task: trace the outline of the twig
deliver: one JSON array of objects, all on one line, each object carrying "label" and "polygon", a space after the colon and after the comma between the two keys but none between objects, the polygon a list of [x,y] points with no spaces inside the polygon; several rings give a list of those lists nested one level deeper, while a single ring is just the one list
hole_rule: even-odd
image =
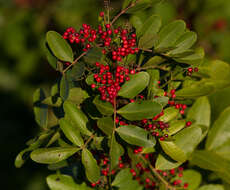
[{"label": "twig", "polygon": [[87,140],[83,146],[80,148],[84,149],[94,137],[96,135],[92,134]]},{"label": "twig", "polygon": [[64,74],[67,70],[68,72],[68,69],[74,65],[85,55],[86,55],[87,52],[83,52],[79,57],[75,59],[73,63],[70,65],[64,70],[63,71],[62,73]]},{"label": "twig", "polygon": [[137,1],[131,3],[129,6],[122,10],[121,11],[118,15],[115,16],[111,22],[111,25],[113,25],[116,20],[122,15],[128,11],[128,9],[129,9],[135,6],[139,0],[135,0]]},{"label": "twig", "polygon": [[142,155],[140,155],[141,159],[146,163],[147,163],[150,169],[155,176],[165,185],[166,189],[167,190],[176,190],[176,188],[170,185],[157,171]]}]

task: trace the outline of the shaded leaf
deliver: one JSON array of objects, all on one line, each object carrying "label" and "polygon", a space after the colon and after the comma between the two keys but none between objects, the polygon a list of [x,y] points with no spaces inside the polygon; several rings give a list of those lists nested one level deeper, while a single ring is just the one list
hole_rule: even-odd
[{"label": "shaded leaf", "polygon": [[60,83],[60,95],[63,100],[66,100],[68,98],[69,92],[69,83],[66,75],[63,75]]},{"label": "shaded leaf", "polygon": [[155,168],[158,170],[168,170],[173,169],[178,167],[183,163],[181,162],[177,162],[169,158],[166,158],[166,156],[164,156],[161,154],[159,154],[156,161]]},{"label": "shaded leaf", "polygon": [[164,110],[164,116],[163,114],[160,118],[160,120],[166,123],[174,119],[178,116],[179,112],[179,110],[173,107],[169,107],[165,109]]},{"label": "shaded leaf", "polygon": [[199,188],[198,190],[224,190],[224,187],[222,185],[218,185],[214,184],[216,185],[212,184],[208,184],[210,185],[205,185]]},{"label": "shaded leaf", "polygon": [[112,118],[110,117],[103,117],[105,118],[101,118],[97,121],[97,125],[106,135],[111,136],[113,131],[114,126],[114,122]]},{"label": "shaded leaf", "polygon": [[54,31],[49,31],[48,33],[47,31],[46,38],[47,42],[53,54],[59,59],[63,61],[72,62],[73,62],[73,54],[72,50],[70,46],[64,38],[58,33]]},{"label": "shaded leaf", "polygon": [[113,169],[118,165],[120,156],[122,156],[124,153],[124,151],[121,145],[119,144],[118,143],[115,138],[115,135],[113,135],[111,139],[111,141],[110,154],[109,152],[110,157],[111,169]]},{"label": "shaded leaf", "polygon": [[172,135],[176,133],[184,128],[186,123],[185,120],[176,120],[171,122],[170,122],[167,134],[170,135]]},{"label": "shaded leaf", "polygon": [[79,146],[79,147],[83,146],[84,142],[80,134],[80,131],[70,122],[64,118],[63,118],[59,120],[60,127],[67,138],[75,145]]},{"label": "shaded leaf", "polygon": [[77,129],[79,129],[81,133],[90,136],[92,134],[87,128],[88,119],[84,113],[72,103],[68,101],[65,101],[64,104],[64,109],[65,113],[71,120]]},{"label": "shaded leaf", "polygon": [[93,101],[93,102],[101,114],[105,115],[110,116],[114,113],[114,109],[111,103],[110,102],[102,101],[99,96],[96,96],[94,100]]}]

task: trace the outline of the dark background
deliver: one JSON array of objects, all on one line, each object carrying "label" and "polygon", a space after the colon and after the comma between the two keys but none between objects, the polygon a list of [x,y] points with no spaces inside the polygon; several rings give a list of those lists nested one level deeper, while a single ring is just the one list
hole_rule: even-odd
[{"label": "dark background", "polygon": [[[46,190],[45,178],[49,173],[46,167],[28,161],[22,168],[18,169],[14,168],[14,160],[16,156],[21,150],[25,148],[25,143],[35,135],[39,130],[34,120],[32,105],[32,94],[37,87],[42,87],[47,88],[56,82],[57,74],[49,65],[46,60],[43,48],[45,33],[49,30],[55,30],[62,33],[68,26],[78,27],[83,23],[96,25],[98,13],[103,10],[103,0],[0,0],[0,107],[0,164],[0,185],[1,189],[11,190],[15,189],[20,190]],[[218,58],[230,63],[229,43],[230,45],[230,32],[229,28],[230,18],[230,1],[226,0],[165,0],[153,7],[154,13],[162,15],[164,23],[180,18],[185,20],[190,28],[198,33],[198,44],[204,47],[208,58]],[[113,0],[110,5],[116,10],[121,7],[122,0]],[[225,96],[228,96],[230,89],[224,89]]]}]

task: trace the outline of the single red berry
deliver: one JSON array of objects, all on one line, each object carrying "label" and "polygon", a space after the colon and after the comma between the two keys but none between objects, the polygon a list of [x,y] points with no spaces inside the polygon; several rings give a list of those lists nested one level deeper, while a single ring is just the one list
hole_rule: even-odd
[{"label": "single red berry", "polygon": [[104,12],[100,12],[99,16],[100,14],[100,17],[104,17]]},{"label": "single red berry", "polygon": [[192,123],[193,122],[189,121],[187,122],[186,123],[187,128],[188,127],[192,125]]},{"label": "single red berry", "polygon": [[186,70],[191,73],[192,71],[193,73],[193,67],[192,69],[191,67]]},{"label": "single red berry", "polygon": [[96,86],[96,84],[91,84],[91,88],[94,89]]},{"label": "single red berry", "polygon": [[199,70],[196,66],[194,69],[194,72],[198,72]]}]

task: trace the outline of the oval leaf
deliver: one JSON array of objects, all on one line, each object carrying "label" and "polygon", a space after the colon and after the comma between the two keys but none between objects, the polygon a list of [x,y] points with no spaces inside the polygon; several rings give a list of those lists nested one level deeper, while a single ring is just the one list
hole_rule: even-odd
[{"label": "oval leaf", "polygon": [[184,128],[186,123],[185,120],[174,120],[176,121],[172,121],[169,126],[170,126],[168,129],[168,133],[166,134],[171,135],[178,133],[177,132]]},{"label": "oval leaf", "polygon": [[97,125],[106,135],[111,136],[113,131],[114,126],[114,122],[112,118],[110,117],[104,117],[106,118],[101,118],[97,121]]},{"label": "oval leaf", "polygon": [[67,120],[63,118],[59,120],[60,127],[67,138],[74,144],[80,147],[84,144],[84,142],[80,134],[80,131],[72,125],[72,123]]},{"label": "oval leaf", "polygon": [[154,137],[153,139],[149,139],[148,136],[148,132],[141,128],[133,125],[129,125],[127,126],[122,126],[116,129],[116,131],[120,136],[121,138],[130,144],[131,144],[143,147],[153,147],[155,144],[156,143]]},{"label": "oval leaf", "polygon": [[140,103],[136,102],[130,103],[119,109],[117,112],[119,114],[123,117],[128,120],[135,121],[135,120],[150,119],[157,115],[158,114],[162,111],[162,107],[159,103],[155,102],[148,100],[150,101],[143,101]]},{"label": "oval leaf", "polygon": [[199,188],[198,190],[224,190],[224,187],[222,185],[210,184],[209,185],[205,185]]},{"label": "oval leaf", "polygon": [[225,143],[226,142],[230,140],[230,126],[229,128],[230,122],[230,107],[228,107],[222,112],[218,118],[214,123],[208,135],[208,137],[206,143],[206,149],[211,150],[215,149],[219,147]]},{"label": "oval leaf", "polygon": [[93,102],[97,108],[98,110],[101,114],[110,116],[114,113],[114,109],[111,103],[104,101],[100,100],[99,96],[96,96],[94,100],[93,101]]},{"label": "oval leaf", "polygon": [[181,162],[177,162],[169,158],[166,158],[166,156],[164,156],[161,154],[159,154],[156,161],[155,168],[158,170],[168,170],[173,169],[178,167],[183,163]]},{"label": "oval leaf", "polygon": [[113,134],[111,141],[110,153],[109,153],[110,155],[111,169],[113,169],[118,165],[120,156],[122,156],[124,152],[124,151],[121,145],[117,143],[117,142],[114,135]]},{"label": "oval leaf", "polygon": [[179,110],[173,107],[169,107],[169,108],[164,109],[164,115],[160,117],[160,120],[166,123],[176,118],[179,112]]},{"label": "oval leaf", "polygon": [[53,148],[41,148],[33,151],[30,155],[31,159],[36,162],[38,163],[47,164],[51,164],[59,162],[66,159],[71,156],[79,150],[79,148],[73,147],[55,147]]},{"label": "oval leaf", "polygon": [[55,56],[59,59],[63,61],[72,62],[73,62],[73,54],[72,49],[65,39],[58,33],[54,31],[48,31],[46,35],[46,39],[51,50]]},{"label": "oval leaf", "polygon": [[69,85],[68,80],[66,75],[63,75],[60,83],[60,94],[61,98],[65,101],[68,97],[69,93]]},{"label": "oval leaf", "polygon": [[150,78],[148,73],[146,72],[140,72],[136,74],[130,76],[130,80],[125,82],[122,86],[119,92],[118,91],[118,95],[124,97],[124,98],[128,98],[132,99],[133,98],[141,92],[148,86],[149,80]]},{"label": "oval leaf", "polygon": [[64,104],[64,109],[65,113],[71,120],[76,127],[77,128],[79,129],[81,133],[90,136],[92,134],[87,128],[88,119],[84,113],[72,103],[68,101],[65,101]]},{"label": "oval leaf", "polygon": [[90,151],[86,149],[83,149],[82,154],[82,162],[85,168],[85,170],[87,178],[89,181],[94,183],[98,181],[100,177],[100,168],[99,168],[95,159]]}]

